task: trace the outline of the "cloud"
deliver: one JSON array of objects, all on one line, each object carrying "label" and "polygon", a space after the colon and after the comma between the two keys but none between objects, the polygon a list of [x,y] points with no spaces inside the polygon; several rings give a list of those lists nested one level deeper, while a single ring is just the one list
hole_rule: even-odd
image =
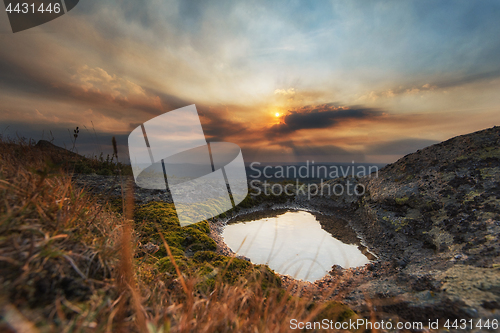
[{"label": "cloud", "polygon": [[469,85],[479,85],[489,81],[500,79],[500,69],[495,69],[491,71],[467,75],[456,74],[441,75],[449,77],[447,78],[432,79],[431,83],[427,83],[423,84],[416,82],[403,85],[387,90],[376,93],[373,91],[366,95],[359,97],[359,101],[374,100],[381,96],[389,98],[399,95],[414,95],[432,91],[437,92],[453,88],[460,88]]},{"label": "cloud", "polygon": [[68,89],[72,90],[74,96],[85,96],[89,101],[96,100],[100,102],[106,101],[117,106],[138,109],[155,113],[164,112],[161,98],[157,95],[150,93],[139,85],[131,81],[113,74],[108,73],[107,71],[99,67],[92,68],[86,65],[77,69],[76,73],[71,76],[71,81],[68,85]]},{"label": "cloud", "polygon": [[340,122],[350,120],[368,120],[373,119],[381,115],[383,113],[378,110],[367,108],[350,108],[334,106],[330,103],[316,106],[310,106],[301,108],[296,111],[290,111],[287,115],[283,117],[283,122],[279,124],[274,125],[268,129],[268,137],[271,137],[282,134],[286,134],[305,129],[316,129],[329,128],[339,124]]},{"label": "cloud", "polygon": [[286,90],[284,89],[276,89],[274,92],[274,94],[278,95],[289,96],[294,96],[296,93],[294,88],[290,88]]},{"label": "cloud", "polygon": [[491,71],[473,74],[461,76],[458,76],[454,78],[436,81],[433,86],[441,88],[445,88],[458,87],[470,84],[483,82],[489,80],[498,79],[500,76],[500,69],[492,70]]},{"label": "cloud", "polygon": [[138,95],[139,96],[146,96],[145,90],[138,85],[126,79],[120,78],[115,75],[111,75],[103,69],[98,67],[94,68],[84,65],[77,70],[77,74],[73,75],[72,78],[75,82],[81,86],[82,90],[87,91],[94,91],[110,95],[114,98],[122,97],[126,99],[130,96]]},{"label": "cloud", "polygon": [[211,108],[201,105],[197,105],[197,109],[199,114],[204,132],[209,142],[220,142],[229,141],[238,143],[238,139],[234,140],[235,137],[244,138],[246,134],[251,136],[251,133],[248,126],[243,123],[231,119],[231,114],[223,108]]},{"label": "cloud", "polygon": [[[164,112],[188,105],[193,103],[175,96],[144,87],[129,79],[117,75],[102,67],[92,67],[84,65],[72,70],[68,70],[62,75],[53,75],[50,71],[46,72],[28,64],[19,64],[11,62],[0,54],[0,87],[4,92],[8,91],[4,99],[4,108],[19,110],[20,108],[37,109],[35,113],[38,118],[46,121],[57,122],[61,121],[71,123],[75,121],[91,119],[97,121],[102,117],[118,124],[123,121],[128,122],[145,121]],[[73,117],[66,107],[64,118],[61,114],[50,118],[49,113],[61,113],[58,109],[66,104],[70,105],[69,109],[82,110]],[[86,116],[83,111],[93,109],[92,119]],[[5,111],[0,118],[4,121],[11,117]],[[22,99],[22,103],[14,103],[14,98]],[[26,114],[32,111],[22,110]]]}]

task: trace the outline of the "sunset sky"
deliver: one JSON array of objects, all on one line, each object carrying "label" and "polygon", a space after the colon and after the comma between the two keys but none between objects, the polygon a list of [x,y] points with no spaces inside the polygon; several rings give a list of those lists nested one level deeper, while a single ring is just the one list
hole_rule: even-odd
[{"label": "sunset sky", "polygon": [[13,34],[4,10],[0,15],[0,135],[49,139],[51,130],[57,145],[72,147],[69,131],[79,125],[78,152],[86,154],[109,151],[110,137],[116,136],[121,146],[120,157],[126,162],[127,135],[138,125],[162,113],[196,103],[207,141],[231,141],[242,148],[245,162],[299,162],[303,161],[391,163],[406,154],[443,140],[500,124],[500,1],[217,1],[135,1],[82,1],[71,12],[47,24]]}]

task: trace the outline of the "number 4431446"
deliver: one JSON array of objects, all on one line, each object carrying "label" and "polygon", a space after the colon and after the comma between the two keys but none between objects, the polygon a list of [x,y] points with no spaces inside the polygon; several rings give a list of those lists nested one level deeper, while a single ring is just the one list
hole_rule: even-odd
[{"label": "number 4431446", "polygon": [[44,5],[43,3],[36,7],[34,3],[28,4],[30,3],[21,3],[23,4],[18,3],[13,7],[11,2],[5,10],[9,13],[15,12],[18,13],[42,13],[46,12],[50,13],[54,12],[55,13],[60,13],[61,9],[60,3],[54,3],[56,4],[49,3]]},{"label": "number 4431446", "polygon": [[480,319],[476,320],[457,319],[455,320],[447,320],[444,326],[447,329],[472,329],[476,328],[481,329],[485,329],[489,330],[490,329],[494,330],[498,329],[499,325],[498,320],[494,319],[490,320],[491,319],[483,320]]}]

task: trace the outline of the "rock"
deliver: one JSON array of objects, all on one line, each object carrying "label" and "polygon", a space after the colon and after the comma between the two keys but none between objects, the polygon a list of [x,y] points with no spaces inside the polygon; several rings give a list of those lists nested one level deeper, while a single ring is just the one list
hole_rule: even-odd
[{"label": "rock", "polygon": [[145,252],[151,254],[155,253],[159,250],[159,246],[150,242],[146,243],[148,244],[140,245],[140,248]]},{"label": "rock", "polygon": [[[346,198],[313,198],[306,206],[342,217],[353,227],[369,249],[377,255],[381,266],[375,270],[373,265],[368,265],[364,274],[356,275],[354,269],[343,269],[343,277],[355,277],[353,289],[362,289],[373,299],[384,298],[386,304],[382,307],[385,312],[396,314],[404,319],[493,318],[500,301],[500,165],[500,126],[457,137],[410,154],[379,170],[378,177],[364,177],[356,180],[358,184],[363,184],[366,188],[365,195]],[[362,304],[363,300],[353,290],[345,300],[349,305]],[[333,282],[342,284],[342,277]],[[337,179],[338,184],[347,180]]]}]

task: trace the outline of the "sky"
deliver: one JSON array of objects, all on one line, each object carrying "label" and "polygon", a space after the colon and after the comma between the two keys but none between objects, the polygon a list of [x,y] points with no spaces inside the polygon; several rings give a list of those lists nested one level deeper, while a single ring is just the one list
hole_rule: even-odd
[{"label": "sky", "polygon": [[452,137],[500,125],[500,1],[449,1],[232,1],[154,0],[82,1],[71,11],[49,23],[13,34],[5,11],[0,14],[0,132],[2,136],[53,140],[55,144],[72,148],[72,131],[78,126],[80,130],[76,143],[77,152],[88,155],[110,152],[111,137],[115,135],[120,146],[119,158],[128,163],[127,138],[130,132],[144,122],[166,112],[192,104],[196,105],[207,140],[211,142],[232,142],[241,146],[245,163],[258,162],[288,163],[310,161],[323,162],[390,163],[407,154]]}]

